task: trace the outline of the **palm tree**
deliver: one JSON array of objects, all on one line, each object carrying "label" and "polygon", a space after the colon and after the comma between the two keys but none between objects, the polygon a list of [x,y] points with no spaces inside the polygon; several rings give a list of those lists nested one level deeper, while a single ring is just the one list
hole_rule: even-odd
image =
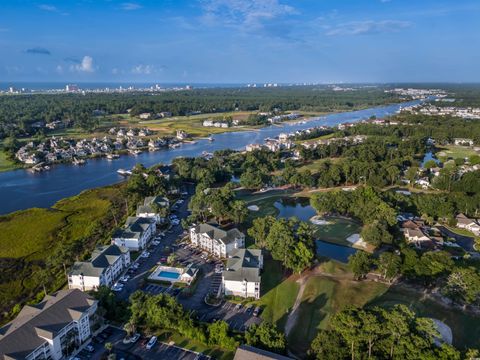
[{"label": "palm tree", "polygon": [[113,344],[110,342],[106,342],[104,346],[105,348],[109,353],[110,354],[113,349]]}]

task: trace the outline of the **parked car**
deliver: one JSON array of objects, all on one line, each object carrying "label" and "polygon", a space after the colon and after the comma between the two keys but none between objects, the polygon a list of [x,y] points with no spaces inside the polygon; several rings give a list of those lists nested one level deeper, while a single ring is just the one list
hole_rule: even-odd
[{"label": "parked car", "polygon": [[137,342],[141,336],[141,334],[140,333],[136,333],[131,337],[130,342],[133,343]]},{"label": "parked car", "polygon": [[130,277],[129,275],[125,275],[121,277],[120,277],[119,281],[122,282],[129,282],[127,281],[131,278]]},{"label": "parked car", "polygon": [[238,303],[235,307],[235,310],[238,311],[242,308],[242,304]]},{"label": "parked car", "polygon": [[85,350],[91,353],[95,352],[95,349],[93,345],[89,344],[85,346]]},{"label": "parked car", "polygon": [[120,283],[116,283],[112,286],[111,290],[115,292],[119,292],[123,290],[124,285]]},{"label": "parked car", "polygon": [[257,306],[254,311],[253,314],[253,316],[257,317],[260,313],[261,312],[261,308]]},{"label": "parked car", "polygon": [[152,349],[156,342],[157,342],[157,338],[156,336],[152,336],[146,345],[146,349],[148,350]]}]

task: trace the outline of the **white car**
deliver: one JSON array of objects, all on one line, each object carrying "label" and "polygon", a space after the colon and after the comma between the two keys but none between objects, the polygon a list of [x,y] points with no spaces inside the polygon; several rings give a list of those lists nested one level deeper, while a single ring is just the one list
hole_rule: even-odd
[{"label": "white car", "polygon": [[140,264],[136,262],[136,264],[135,262],[132,266],[132,268],[137,269],[140,267]]},{"label": "white car", "polygon": [[123,284],[119,283],[115,283],[112,287],[112,291],[117,292],[121,292],[123,289]]},{"label": "white car", "polygon": [[156,336],[152,336],[148,342],[146,346],[147,351],[148,350],[152,349],[152,348],[155,344],[157,342],[157,338]]},{"label": "white car", "polygon": [[130,277],[129,275],[125,275],[121,277],[120,277],[119,281],[122,282],[129,282],[127,281],[131,278]]},{"label": "white car", "polygon": [[150,255],[151,254],[147,251],[143,252],[141,255],[141,257],[146,258],[148,258]]}]

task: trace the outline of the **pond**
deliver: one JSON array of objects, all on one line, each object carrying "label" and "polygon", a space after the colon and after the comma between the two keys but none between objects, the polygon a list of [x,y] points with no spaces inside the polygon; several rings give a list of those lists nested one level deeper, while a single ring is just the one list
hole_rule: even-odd
[{"label": "pond", "polygon": [[438,165],[440,162],[434,155],[432,151],[426,153],[422,161],[422,162],[421,166],[424,167],[426,162],[430,161],[431,160],[436,161],[434,162]]},{"label": "pond", "polygon": [[[357,250],[349,246],[346,238],[352,234],[360,232],[360,225],[347,219],[339,218],[328,218],[329,225],[318,225],[312,224],[317,230],[315,235],[319,238],[316,241],[316,251],[318,256],[324,256],[342,262],[346,263],[350,255],[354,254]],[[278,211],[277,218],[284,218],[297,217],[299,220],[309,222],[312,217],[316,215],[315,209],[309,204],[309,200],[305,198],[282,198],[273,204]]]}]

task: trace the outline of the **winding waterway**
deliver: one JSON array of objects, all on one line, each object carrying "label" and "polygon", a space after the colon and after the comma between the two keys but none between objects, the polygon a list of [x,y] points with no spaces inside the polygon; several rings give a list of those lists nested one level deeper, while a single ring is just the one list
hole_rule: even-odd
[{"label": "winding waterway", "polygon": [[63,198],[75,195],[84,190],[116,183],[124,180],[116,172],[119,168],[131,169],[137,162],[149,166],[158,163],[169,163],[175,158],[180,156],[189,157],[200,156],[204,151],[211,152],[223,149],[243,150],[248,143],[263,143],[265,138],[278,136],[281,132],[290,132],[323,125],[332,126],[347,122],[355,122],[367,119],[372,116],[382,117],[394,114],[402,107],[418,104],[420,101],[409,102],[349,112],[337,113],[312,119],[303,123],[274,125],[253,131],[232,132],[214,135],[215,141],[199,140],[194,144],[184,144],[180,147],[175,149],[167,149],[154,152],[145,152],[137,156],[123,156],[119,159],[110,162],[106,158],[90,159],[85,166],[76,166],[69,164],[63,164],[55,165],[51,171],[36,174],[26,170],[19,170],[0,173],[0,214],[4,214],[14,211],[35,207],[48,207]]}]

